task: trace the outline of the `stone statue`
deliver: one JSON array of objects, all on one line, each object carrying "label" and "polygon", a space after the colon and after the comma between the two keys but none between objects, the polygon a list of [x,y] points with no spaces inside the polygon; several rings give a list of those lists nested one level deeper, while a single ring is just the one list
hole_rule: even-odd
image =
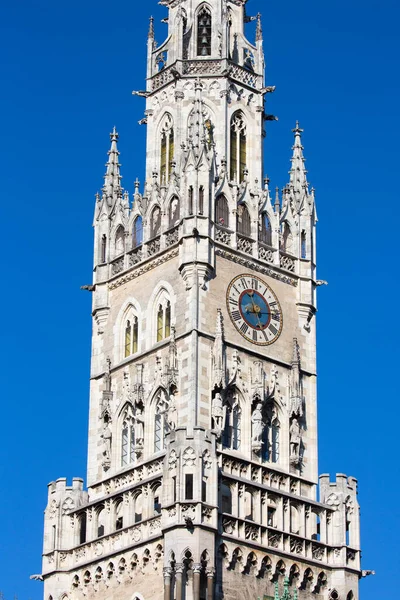
[{"label": "stone statue", "polygon": [[223,402],[221,394],[218,391],[212,401],[212,416],[214,424],[214,428],[218,431],[222,431],[223,427],[223,418],[224,414],[223,407]]},{"label": "stone statue", "polygon": [[135,436],[135,442],[136,446],[140,446],[141,448],[144,444],[144,422],[143,413],[142,409],[138,407],[136,411],[135,418],[134,430]]},{"label": "stone statue", "polygon": [[177,425],[177,412],[175,399],[175,395],[176,394],[172,393],[170,395],[170,399],[168,411],[168,425],[169,431],[173,431],[176,429]]},{"label": "stone statue", "polygon": [[112,433],[110,428],[109,427],[108,423],[105,423],[103,431],[101,437],[103,440],[103,454],[107,462],[111,459],[111,449]]},{"label": "stone statue", "polygon": [[301,429],[298,420],[294,418],[290,427],[289,434],[290,432],[290,454],[291,458],[299,458],[300,453],[301,435]]},{"label": "stone statue", "polygon": [[262,439],[264,428],[265,426],[263,422],[262,407],[262,403],[257,403],[253,411],[251,419],[252,423],[252,442],[256,444],[262,444]]}]

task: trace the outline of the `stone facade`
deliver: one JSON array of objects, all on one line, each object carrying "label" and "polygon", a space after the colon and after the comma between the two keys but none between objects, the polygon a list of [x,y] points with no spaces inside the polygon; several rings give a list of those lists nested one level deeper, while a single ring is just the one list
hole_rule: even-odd
[{"label": "stone facade", "polygon": [[[316,218],[314,194],[307,182],[300,126],[296,124],[289,184],[272,199],[267,179],[263,180],[263,142],[265,123],[275,118],[265,112],[265,98],[275,90],[265,84],[261,19],[246,15],[246,0],[162,0],[169,12],[167,41],[159,47],[155,44],[153,20],[149,30],[147,88],[134,94],[146,98],[147,153],[145,186],[136,181],[133,199],[121,186],[117,130],[113,130],[103,191],[97,196],[94,221],[93,333],[88,452],[87,493],[80,478],[69,487],[64,479],[50,484],[45,519],[43,574],[46,600],[93,598],[101,600],[249,600],[273,594],[286,581],[301,599],[357,600],[360,572],[359,517],[356,480],[339,474],[333,483],[327,474],[320,477],[320,495],[317,499],[318,478],[315,319],[317,282],[316,275]],[[245,38],[245,24],[257,20],[255,44]]]}]

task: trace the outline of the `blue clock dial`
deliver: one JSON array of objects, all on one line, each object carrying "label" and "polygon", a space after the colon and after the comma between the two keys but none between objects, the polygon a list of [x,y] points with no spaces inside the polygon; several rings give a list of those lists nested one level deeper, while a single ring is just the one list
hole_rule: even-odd
[{"label": "blue clock dial", "polygon": [[276,341],[282,331],[283,323],[282,311],[278,299],[270,287],[262,280],[256,276],[245,274],[236,277],[229,286],[227,296],[227,306],[232,322],[241,335],[249,341],[258,345],[269,345]]}]

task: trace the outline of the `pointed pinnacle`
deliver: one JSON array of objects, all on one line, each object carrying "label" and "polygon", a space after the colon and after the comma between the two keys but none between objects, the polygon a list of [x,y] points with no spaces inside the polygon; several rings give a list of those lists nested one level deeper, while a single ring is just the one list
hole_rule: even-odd
[{"label": "pointed pinnacle", "polygon": [[113,130],[110,134],[110,138],[112,142],[117,142],[119,138],[119,135],[117,131],[115,126],[114,125]]},{"label": "pointed pinnacle", "polygon": [[262,41],[263,39],[262,26],[261,17],[261,13],[258,13],[257,16],[257,20],[256,37],[256,41]]},{"label": "pointed pinnacle", "polygon": [[148,35],[148,39],[154,39],[155,32],[154,31],[154,19],[152,15],[150,18],[150,22]]}]

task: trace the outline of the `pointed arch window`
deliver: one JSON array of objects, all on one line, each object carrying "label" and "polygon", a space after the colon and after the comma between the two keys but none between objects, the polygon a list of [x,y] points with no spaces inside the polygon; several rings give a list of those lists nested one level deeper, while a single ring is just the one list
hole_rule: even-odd
[{"label": "pointed arch window", "polygon": [[266,462],[279,463],[280,453],[280,426],[279,422],[277,418],[273,418],[265,427],[263,433],[263,442],[261,456],[262,454],[262,460]]},{"label": "pointed arch window", "polygon": [[245,205],[239,205],[237,213],[237,232],[248,237],[251,237],[251,220],[249,212]]},{"label": "pointed arch window", "polygon": [[225,227],[229,227],[229,208],[227,200],[224,195],[219,195],[216,200],[216,211],[215,220],[216,224]]},{"label": "pointed arch window", "polygon": [[241,412],[239,404],[236,402],[232,408],[230,405],[226,406],[225,427],[223,435],[223,447],[234,450],[240,450],[241,446]]},{"label": "pointed arch window", "polygon": [[201,216],[204,212],[204,186],[200,186],[199,191],[199,214],[201,214]]},{"label": "pointed arch window", "polygon": [[188,192],[188,207],[189,215],[193,215],[193,199],[194,195],[193,190],[193,186],[190,186]]},{"label": "pointed arch window", "polygon": [[101,262],[102,264],[106,263],[107,259],[107,236],[104,234],[101,239],[101,258],[100,256]]},{"label": "pointed arch window", "polygon": [[301,258],[303,259],[307,259],[307,241],[306,232],[303,230],[301,234]]},{"label": "pointed arch window", "polygon": [[151,214],[151,218],[150,237],[153,238],[159,235],[160,234],[161,224],[161,211],[159,206],[155,206]]},{"label": "pointed arch window", "polygon": [[180,204],[178,196],[174,196],[171,200],[169,208],[169,226],[170,228],[174,227],[177,221],[179,220],[180,216]]},{"label": "pointed arch window", "polygon": [[267,214],[268,213],[263,213],[261,216],[261,220],[260,241],[268,246],[272,246],[272,228],[271,223]]},{"label": "pointed arch window", "polygon": [[124,350],[124,354],[125,358],[126,358],[134,354],[138,351],[138,319],[135,315],[131,320],[126,320],[125,333]]},{"label": "pointed arch window", "polygon": [[154,453],[160,452],[164,450],[166,446],[166,436],[168,432],[168,418],[167,420],[168,407],[169,405],[167,400],[166,393],[163,391],[159,393],[156,402],[155,410],[154,427]]},{"label": "pointed arch window", "polygon": [[132,236],[132,246],[133,248],[137,248],[138,246],[142,245],[143,239],[143,220],[141,216],[137,216],[135,220],[133,225]]},{"label": "pointed arch window", "polygon": [[165,299],[158,305],[157,316],[157,343],[169,337],[171,333],[171,304],[169,300]]},{"label": "pointed arch window", "polygon": [[121,466],[124,467],[134,463],[136,458],[135,451],[135,431],[133,413],[132,408],[130,405],[125,411],[123,417],[122,425],[121,446]]},{"label": "pointed arch window", "polygon": [[197,56],[208,57],[206,56],[211,56],[212,44],[212,16],[210,10],[205,6],[201,8],[198,14],[197,23]]},{"label": "pointed arch window", "polygon": [[162,185],[166,185],[168,183],[172,170],[172,163],[174,158],[175,146],[173,122],[170,114],[165,115],[165,116],[161,131],[161,140],[160,163],[160,180]]},{"label": "pointed arch window", "polygon": [[293,253],[293,237],[289,223],[285,221],[283,224],[281,232],[281,251],[289,253]]},{"label": "pointed arch window", "polygon": [[244,175],[247,162],[247,132],[245,120],[242,112],[238,111],[232,115],[230,133],[230,179],[241,183],[244,179]]},{"label": "pointed arch window", "polygon": [[125,240],[125,234],[124,229],[121,225],[117,230],[115,238],[115,256],[118,256],[124,252]]}]

